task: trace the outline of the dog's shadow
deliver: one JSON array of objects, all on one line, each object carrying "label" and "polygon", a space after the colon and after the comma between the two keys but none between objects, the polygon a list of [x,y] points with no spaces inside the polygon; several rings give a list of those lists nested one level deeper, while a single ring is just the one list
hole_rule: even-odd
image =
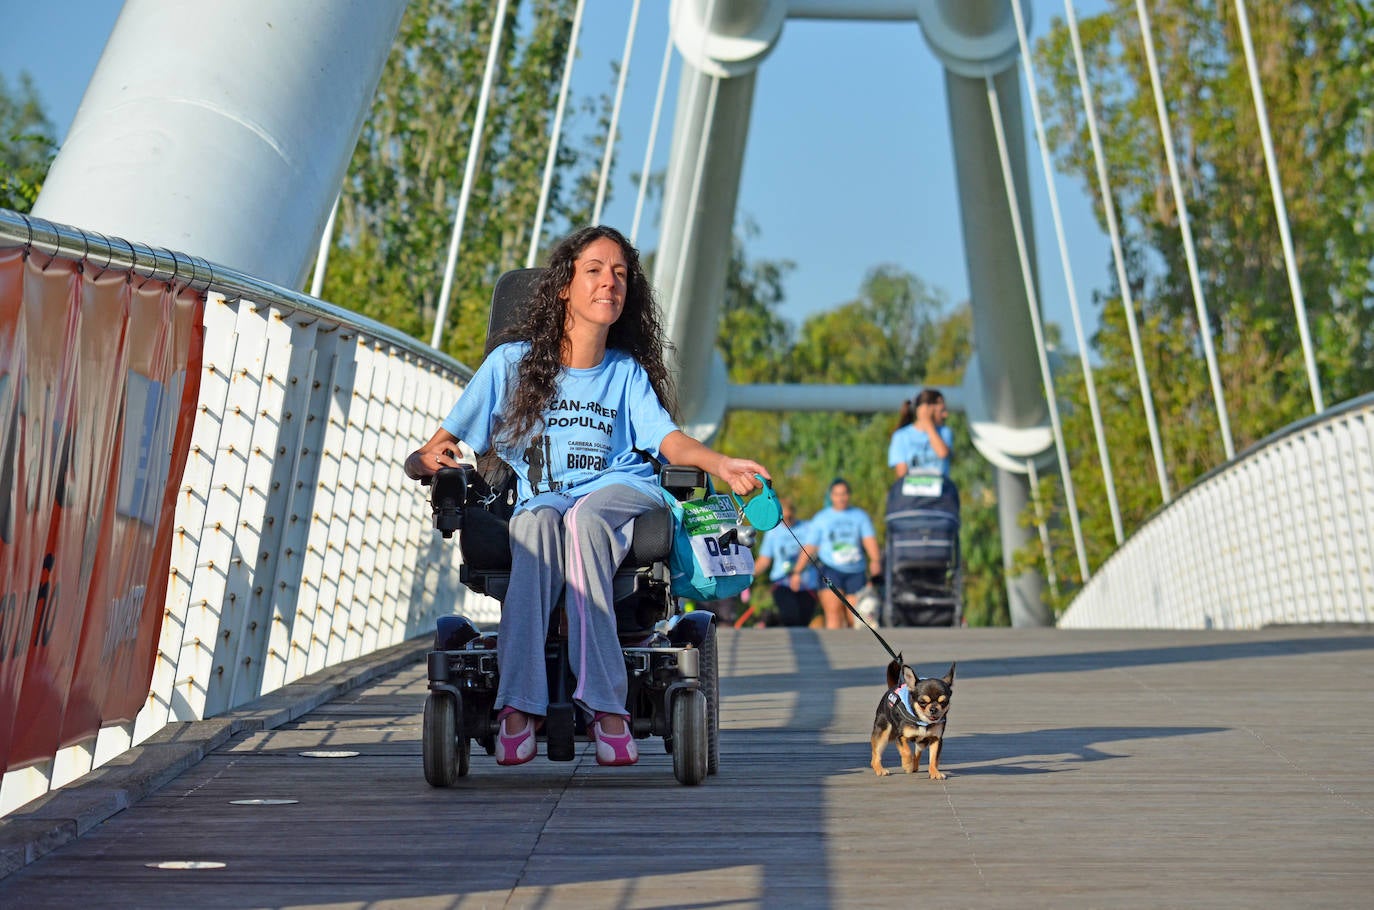
[{"label": "dog's shadow", "polygon": [[1085,763],[1130,758],[1130,751],[1110,751],[1105,744],[1138,740],[1225,732],[1225,727],[1063,727],[1014,732],[954,734],[945,738],[945,771],[951,775],[1016,775],[1062,773]]}]

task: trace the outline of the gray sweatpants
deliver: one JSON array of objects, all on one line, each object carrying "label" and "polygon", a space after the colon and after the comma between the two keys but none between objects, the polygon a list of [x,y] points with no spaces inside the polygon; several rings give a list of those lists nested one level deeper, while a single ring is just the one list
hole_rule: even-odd
[{"label": "gray sweatpants", "polygon": [[549,694],[544,651],[552,610],[563,593],[568,620],[570,665],[577,681],[573,698],[584,710],[624,714],[628,679],[616,632],[612,583],[616,570],[629,551],[635,518],[664,502],[628,485],[613,484],[573,500],[551,494],[535,498],[509,521],[512,556],[511,576],[500,619],[498,642],[500,681],[495,706],[510,707],[540,717],[547,713]]}]

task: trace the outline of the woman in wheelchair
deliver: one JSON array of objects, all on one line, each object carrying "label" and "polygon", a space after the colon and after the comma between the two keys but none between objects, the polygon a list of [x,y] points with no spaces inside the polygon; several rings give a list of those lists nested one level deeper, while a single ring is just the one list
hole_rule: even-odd
[{"label": "woman in wheelchair", "polygon": [[460,439],[478,453],[493,450],[517,476],[517,506],[509,524],[513,563],[497,641],[499,665],[497,763],[520,765],[536,755],[535,733],[550,703],[544,651],[552,610],[562,595],[567,612],[576,704],[589,715],[599,765],[633,764],[638,758],[626,711],[627,675],[616,631],[612,578],[629,550],[634,518],[664,503],[653,469],[643,452],[712,473],[741,496],[761,486],[754,475],[770,476],[756,461],[725,456],[683,433],[672,419],[675,397],[656,300],[636,250],[619,231],[601,226],[580,229],[558,243],[520,321],[487,357],[434,436],[405,460],[406,474],[417,480],[458,464],[456,448]]}]

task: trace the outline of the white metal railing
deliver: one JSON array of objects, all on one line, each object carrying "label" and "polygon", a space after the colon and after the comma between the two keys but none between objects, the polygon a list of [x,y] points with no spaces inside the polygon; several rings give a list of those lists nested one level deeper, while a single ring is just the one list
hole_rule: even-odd
[{"label": "white metal railing", "polygon": [[1063,628],[1114,627],[1241,629],[1284,623],[1368,623],[1374,620],[1374,397],[1371,393],[1292,425],[1258,443],[1194,484],[1145,523],[1101,566],[1058,621]]},{"label": "white metal railing", "polygon": [[459,549],[432,530],[425,491],[402,473],[402,457],[430,436],[472,375],[468,368],[387,326],[219,266],[0,211],[0,246],[28,246],[70,260],[181,280],[206,291],[205,334],[199,405],[177,507],[165,613],[147,702],[134,723],[104,727],[97,738],[63,750],[49,762],[4,773],[0,814],[103,763],[173,721],[202,719],[227,711],[311,672],[429,632],[436,617],[457,610],[482,621],[496,618],[496,602],[470,594],[458,581]]}]

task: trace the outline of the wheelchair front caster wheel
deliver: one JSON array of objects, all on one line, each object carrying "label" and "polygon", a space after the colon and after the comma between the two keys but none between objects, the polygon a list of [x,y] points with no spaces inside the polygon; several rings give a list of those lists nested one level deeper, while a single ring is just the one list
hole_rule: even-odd
[{"label": "wheelchair front caster wheel", "polygon": [[572,761],[576,757],[575,730],[575,707],[570,703],[556,703],[550,705],[545,720],[546,748],[548,759],[555,761]]},{"label": "wheelchair front caster wheel", "polygon": [[433,787],[450,787],[460,778],[467,775],[469,768],[470,743],[462,727],[462,705],[451,693],[431,692],[427,697],[423,714],[422,745],[425,780]]},{"label": "wheelchair front caster wheel", "polygon": [[673,701],[671,725],[673,766],[675,778],[684,785],[698,785],[707,777],[709,744],[707,697],[699,688],[678,692]]}]

